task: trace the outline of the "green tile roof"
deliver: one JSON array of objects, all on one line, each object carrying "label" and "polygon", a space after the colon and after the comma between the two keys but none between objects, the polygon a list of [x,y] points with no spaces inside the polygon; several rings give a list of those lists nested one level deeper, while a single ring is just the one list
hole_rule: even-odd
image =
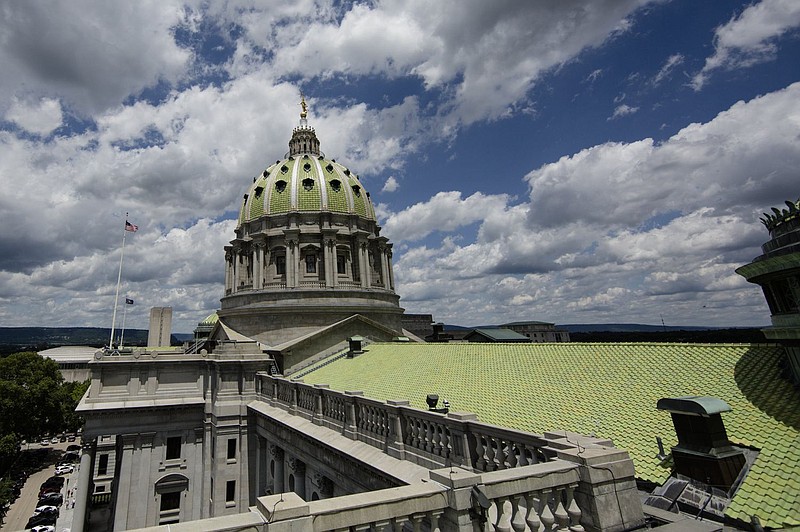
[{"label": "green tile roof", "polygon": [[677,443],[669,413],[655,409],[658,398],[697,395],[716,396],[729,404],[733,411],[722,414],[731,441],[760,449],[759,456],[726,512],[728,516],[749,522],[751,514],[759,517],[763,525],[773,527],[800,525],[800,394],[779,376],[780,348],[772,345],[639,344],[396,344],[369,345],[366,353],[353,359],[342,358],[305,376],[305,383],[326,383],[337,390],[363,390],[366,395],[378,399],[408,399],[416,407],[425,408],[425,394],[436,393],[449,401],[453,410],[477,413],[481,421],[538,433],[548,430],[565,429],[612,439],[616,445],[629,451],[640,478],[660,483],[670,475],[669,465],[658,463],[656,437],[661,436],[667,449]]},{"label": "green tile roof", "polygon": [[[370,196],[356,175],[339,163],[319,157],[304,155],[297,158],[291,158],[278,161],[253,179],[252,183],[248,188],[238,218],[239,225],[256,220],[266,215],[283,214],[294,211],[314,212],[319,211],[354,214],[370,220],[376,220],[375,211]],[[335,188],[330,182],[337,182]]]}]

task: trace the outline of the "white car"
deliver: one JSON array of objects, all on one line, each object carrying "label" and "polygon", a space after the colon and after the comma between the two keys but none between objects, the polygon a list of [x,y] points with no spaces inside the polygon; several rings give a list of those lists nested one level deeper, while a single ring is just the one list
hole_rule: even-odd
[{"label": "white car", "polygon": [[55,532],[55,527],[50,525],[39,525],[41,526],[36,526],[31,529],[31,532]]},{"label": "white car", "polygon": [[64,475],[72,473],[74,469],[73,466],[66,464],[58,466],[55,470],[55,475]]},{"label": "white car", "polygon": [[56,506],[50,505],[44,505],[37,507],[34,511],[34,515],[44,512],[51,513],[58,513],[58,509]]}]

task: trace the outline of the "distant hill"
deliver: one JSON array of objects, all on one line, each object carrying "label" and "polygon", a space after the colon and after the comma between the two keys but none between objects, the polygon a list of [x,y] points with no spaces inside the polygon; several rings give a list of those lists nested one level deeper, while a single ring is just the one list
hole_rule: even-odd
[{"label": "distant hill", "polygon": [[[60,346],[81,345],[100,347],[108,344],[110,333],[110,328],[84,327],[0,327],[0,354],[7,354],[22,351],[38,351]],[[143,346],[147,344],[148,330],[126,329],[124,333],[124,344],[131,346]],[[178,334],[172,334],[172,345],[180,345],[186,337],[191,339],[192,335]]]},{"label": "distant hill", "polygon": [[565,329],[571,333],[576,332],[661,332],[673,330],[697,331],[702,330],[711,330],[724,329],[724,327],[692,326],[674,326],[654,325],[630,323],[611,323],[607,324],[572,324],[558,325],[558,328]]},{"label": "distant hill", "polygon": [[[759,327],[747,328],[733,328],[698,326],[669,326],[626,323],[610,323],[606,324],[556,324],[557,328],[569,331],[571,342],[596,342],[609,343],[632,342],[663,342],[686,343],[763,343],[768,342]],[[477,328],[454,325],[445,325],[445,330],[459,330]],[[485,325],[481,327],[496,327],[497,325]]]}]

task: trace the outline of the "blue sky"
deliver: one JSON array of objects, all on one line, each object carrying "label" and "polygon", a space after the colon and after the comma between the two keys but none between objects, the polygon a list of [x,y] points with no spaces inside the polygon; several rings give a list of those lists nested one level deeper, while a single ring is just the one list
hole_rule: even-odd
[{"label": "blue sky", "polygon": [[145,329],[150,306],[173,305],[175,331],[187,332],[219,306],[223,281],[223,246],[233,238],[234,212],[251,178],[285,153],[304,92],[324,152],[357,172],[377,205],[384,234],[393,242],[395,276],[402,307],[451,323],[472,325],[531,319],[567,323],[629,322],[729,326],[768,324],[768,311],[759,290],[733,272],[757,255],[768,234],[758,220],[761,213],[800,196],[800,3],[790,0],[715,2],[623,0],[501,1],[251,2],[106,2],[77,0],[66,5],[14,0],[0,7],[0,178],[6,192],[0,200],[0,326],[110,326],[125,212],[141,229],[126,240],[123,292],[136,301],[125,325]]}]

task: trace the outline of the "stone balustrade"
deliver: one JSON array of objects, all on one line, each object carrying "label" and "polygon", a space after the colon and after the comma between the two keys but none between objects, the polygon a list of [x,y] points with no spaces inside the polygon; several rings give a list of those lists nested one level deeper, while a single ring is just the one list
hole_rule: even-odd
[{"label": "stone balustrade", "polygon": [[399,530],[407,524],[416,531],[421,523],[433,530],[471,530],[477,520],[485,530],[513,531],[538,530],[591,530],[614,531],[633,529],[645,522],[636,486],[633,464],[627,452],[614,448],[612,442],[565,432],[537,435],[479,422],[475,414],[450,412],[446,415],[412,408],[407,401],[380,401],[365,397],[361,391],[335,392],[326,385],[311,385],[259,372],[255,386],[260,399],[287,412],[377,448],[391,456],[431,469],[429,482],[305,503],[292,493],[259,498],[259,507],[270,522],[270,530],[347,530]]},{"label": "stone balustrade", "polygon": [[257,386],[262,398],[272,405],[380,449],[396,458],[408,460],[428,468],[446,467],[456,465],[483,472],[511,469],[547,461],[555,456],[555,451],[549,447],[550,443],[541,436],[478,422],[474,414],[452,412],[447,415],[411,407],[408,401],[380,401],[365,397],[358,391],[335,392],[324,385],[311,385],[277,376],[259,373]]}]

